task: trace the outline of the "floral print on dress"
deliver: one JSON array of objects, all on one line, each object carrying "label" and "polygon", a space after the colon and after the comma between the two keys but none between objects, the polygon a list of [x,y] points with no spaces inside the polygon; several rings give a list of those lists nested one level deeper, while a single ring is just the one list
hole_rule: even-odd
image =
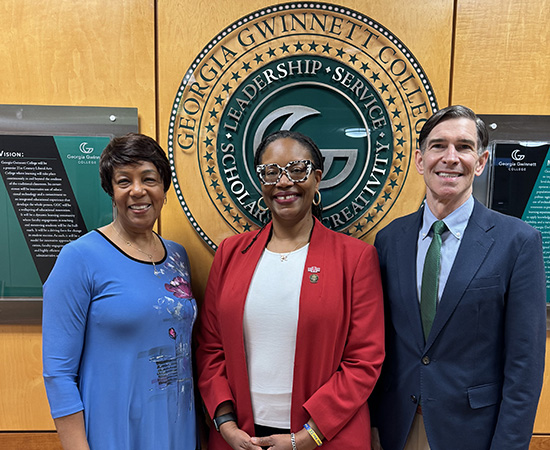
[{"label": "floral print on dress", "polygon": [[172,339],[176,340],[177,334],[174,328],[171,327],[169,330],[169,335]]},{"label": "floral print on dress", "polygon": [[188,267],[184,259],[178,252],[174,252],[174,253],[170,255],[164,265],[173,272],[178,274],[185,279],[189,278],[189,274]]},{"label": "floral print on dress", "polygon": [[168,252],[169,256],[161,269],[163,276],[167,278],[170,282],[164,282],[164,288],[167,294],[159,297],[153,306],[161,317],[168,312],[168,318],[163,319],[166,323],[167,335],[173,343],[163,348],[159,353],[150,357],[150,361],[156,364],[157,379],[152,382],[161,390],[176,388],[175,395],[175,418],[186,411],[192,410],[194,402],[192,377],[190,337],[192,327],[197,315],[197,308],[189,280],[189,271],[186,258],[177,252]]},{"label": "floral print on dress", "polygon": [[170,292],[172,292],[175,297],[183,299],[188,299],[193,297],[190,284],[182,276],[177,276],[169,284],[165,284],[165,288]]}]

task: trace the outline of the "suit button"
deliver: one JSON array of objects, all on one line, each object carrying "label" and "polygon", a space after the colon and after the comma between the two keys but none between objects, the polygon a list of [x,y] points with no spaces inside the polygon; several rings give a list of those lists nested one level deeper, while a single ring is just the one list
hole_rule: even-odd
[{"label": "suit button", "polygon": [[417,400],[418,401],[416,396],[415,395],[411,395],[410,397],[411,401],[415,404],[417,404]]},{"label": "suit button", "polygon": [[421,361],[424,365],[428,365],[430,364],[430,360],[429,356],[424,356]]}]

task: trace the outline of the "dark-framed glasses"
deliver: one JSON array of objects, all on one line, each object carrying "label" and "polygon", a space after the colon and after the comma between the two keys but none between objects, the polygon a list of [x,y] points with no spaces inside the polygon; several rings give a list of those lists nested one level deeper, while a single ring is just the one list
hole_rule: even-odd
[{"label": "dark-framed glasses", "polygon": [[263,164],[256,166],[256,171],[262,184],[265,185],[274,185],[278,183],[284,173],[288,178],[288,179],[294,183],[303,182],[307,180],[313,168],[313,164],[311,160],[298,160],[294,161],[290,161],[284,168],[275,163],[267,164]]}]

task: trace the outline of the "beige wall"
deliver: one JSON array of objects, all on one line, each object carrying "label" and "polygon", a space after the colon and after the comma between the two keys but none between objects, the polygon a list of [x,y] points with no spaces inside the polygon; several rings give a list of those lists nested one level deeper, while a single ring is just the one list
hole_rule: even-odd
[{"label": "beige wall", "polygon": [[[178,88],[185,72],[205,45],[224,27],[251,11],[279,2],[260,0],[209,1],[195,0],[43,0],[36,2],[17,0],[2,0],[0,19],[3,28],[0,52],[3,56],[0,84],[1,103],[138,107],[141,132],[158,138],[163,148],[167,140],[169,115]],[[550,114],[550,58],[547,52],[550,37],[546,26],[550,18],[550,0],[489,0],[484,2],[465,0],[452,0],[390,0],[384,1],[342,0],[337,3],[363,13],[384,25],[403,41],[418,59],[433,86],[440,106],[461,102],[484,114]],[[0,430],[53,430],[41,378],[41,339],[39,326],[3,325],[0,329]],[[213,255],[188,223],[174,194],[170,192],[168,203],[163,212],[160,229],[164,236],[184,243],[191,257],[195,293],[201,298]],[[550,382],[548,374],[534,432],[550,435]]]}]

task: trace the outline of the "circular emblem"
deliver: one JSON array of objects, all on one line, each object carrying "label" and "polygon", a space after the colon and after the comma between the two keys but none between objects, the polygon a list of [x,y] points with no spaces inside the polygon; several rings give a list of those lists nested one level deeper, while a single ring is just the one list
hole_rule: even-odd
[{"label": "circular emblem", "polygon": [[262,191],[253,163],[255,149],[266,135],[281,129],[298,131],[311,137],[321,149],[325,168],[320,188],[325,226],[362,239],[386,218],[401,195],[413,164],[417,138],[423,124],[438,107],[429,82],[420,65],[401,41],[377,22],[350,9],[323,3],[289,3],[269,7],[246,16],[229,26],[205,47],[185,75],[177,94],[170,119],[168,148],[176,193],[187,216],[196,230],[209,246],[215,250],[222,239],[232,234],[256,229],[264,223],[267,214],[257,206]]}]

